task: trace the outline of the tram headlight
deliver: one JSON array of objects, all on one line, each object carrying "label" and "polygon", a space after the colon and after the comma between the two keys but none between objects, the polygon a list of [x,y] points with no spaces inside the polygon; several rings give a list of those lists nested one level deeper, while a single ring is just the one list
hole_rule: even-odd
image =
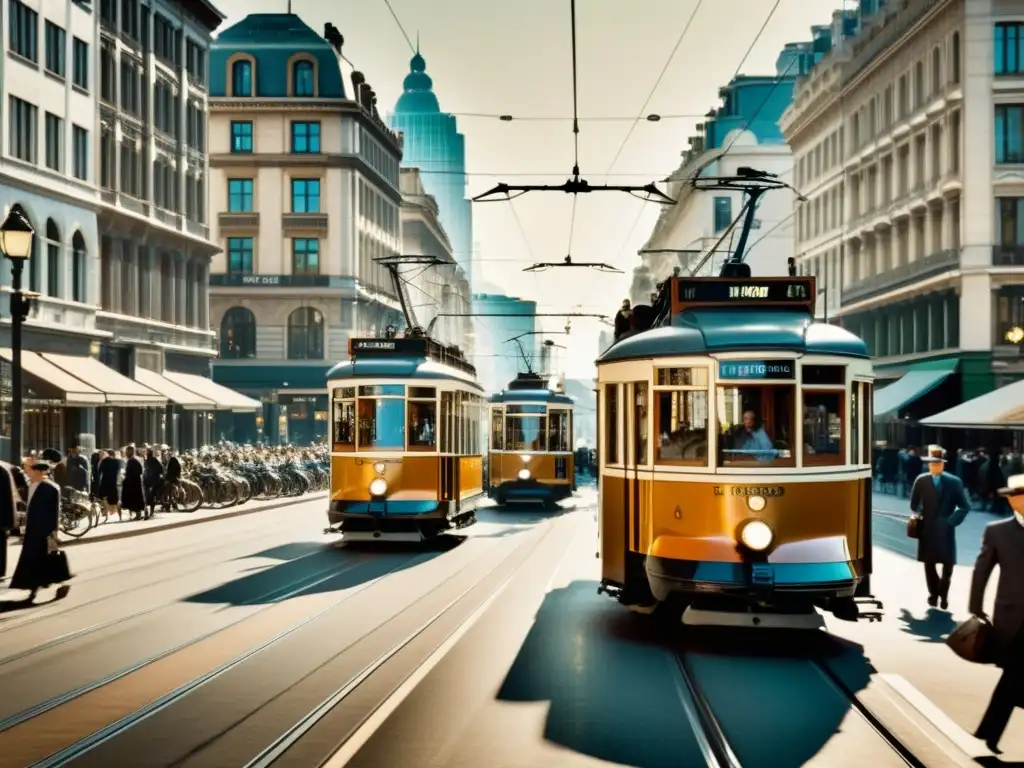
[{"label": "tram headlight", "polygon": [[774,537],[774,533],[769,525],[762,520],[757,519],[753,519],[744,524],[740,532],[740,539],[744,546],[753,551],[759,552],[768,549],[772,544]]},{"label": "tram headlight", "polygon": [[518,475],[519,480],[525,481],[530,479],[531,475],[530,471],[524,467],[523,469],[519,470]]},{"label": "tram headlight", "polygon": [[760,512],[766,507],[766,499],[762,496],[751,496],[747,498],[747,504],[750,509],[755,512]]},{"label": "tram headlight", "polygon": [[386,493],[388,486],[386,481],[383,477],[378,477],[371,481],[369,485],[369,493],[373,496],[382,496]]},{"label": "tram headlight", "polygon": [[386,467],[384,462],[378,462],[374,464],[374,470],[377,474],[384,475]]}]

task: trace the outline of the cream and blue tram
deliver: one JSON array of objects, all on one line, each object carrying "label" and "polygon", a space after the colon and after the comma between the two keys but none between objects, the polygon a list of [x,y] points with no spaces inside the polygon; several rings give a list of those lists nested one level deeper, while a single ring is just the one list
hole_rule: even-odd
[{"label": "cream and blue tram", "polygon": [[350,360],[335,365],[328,373],[327,384],[331,402],[331,495],[328,516],[331,532],[341,533],[346,541],[421,541],[475,523],[475,509],[485,497],[483,482],[482,423],[485,398],[474,369],[457,348],[443,346],[427,337],[384,339],[352,339],[349,346]]},{"label": "cream and blue tram", "polygon": [[861,603],[871,603],[869,580],[872,567],[871,474],[873,372],[865,343],[849,331],[814,320],[815,278],[675,278],[664,283],[659,322],[614,343],[598,360],[601,591],[642,612],[668,606],[688,624],[803,627],[822,626],[816,607],[848,620],[880,618],[877,612],[861,610]]},{"label": "cream and blue tram", "polygon": [[574,399],[562,392],[555,390],[544,377],[532,372],[519,374],[506,389],[489,397],[490,431],[488,461],[488,495],[500,505],[516,502],[542,503],[550,509],[576,491],[573,445],[573,421]]}]

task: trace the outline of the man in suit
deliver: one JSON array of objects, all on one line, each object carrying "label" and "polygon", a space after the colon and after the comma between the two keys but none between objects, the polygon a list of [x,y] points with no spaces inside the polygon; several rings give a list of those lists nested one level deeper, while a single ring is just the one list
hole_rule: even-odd
[{"label": "man in suit", "polygon": [[1013,511],[1012,518],[989,524],[985,529],[980,552],[975,565],[970,594],[969,612],[984,619],[984,598],[987,584],[993,570],[998,565],[1000,570],[993,613],[990,657],[1004,672],[993,693],[991,700],[975,736],[983,740],[992,752],[999,753],[997,746],[1015,706],[1024,706],[1024,592],[1024,474],[1008,478],[1007,487],[999,489],[999,494],[1007,499]]},{"label": "man in suit", "polygon": [[[954,475],[945,471],[945,450],[939,445],[930,445],[924,458],[928,471],[916,477],[911,491],[910,506],[912,511],[920,516],[918,546],[918,561],[923,563],[929,596],[928,603],[932,607],[940,603],[943,610],[948,609],[948,595],[952,573],[956,559],[956,539],[955,530],[963,521],[970,510],[970,503],[961,480]],[[937,568],[941,564],[942,574],[940,579]]]},{"label": "man in suit", "polygon": [[0,582],[6,578],[8,541],[8,531],[15,528],[15,518],[17,507],[17,493],[12,472],[13,467],[5,462],[0,461]]}]

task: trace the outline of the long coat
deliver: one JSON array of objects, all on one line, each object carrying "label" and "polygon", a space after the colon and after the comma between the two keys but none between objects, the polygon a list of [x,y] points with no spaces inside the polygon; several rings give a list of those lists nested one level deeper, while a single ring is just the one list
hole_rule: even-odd
[{"label": "long coat", "polygon": [[961,524],[970,510],[970,504],[962,481],[954,475],[944,472],[940,475],[940,487],[936,493],[931,473],[919,474],[913,485],[910,502],[911,509],[923,516],[919,527],[918,552],[917,561],[932,563],[956,563],[956,543],[955,528]]},{"label": "long coat", "polygon": [[146,505],[143,481],[143,465],[136,456],[125,460],[125,471],[123,484],[121,492],[121,505],[123,509],[133,512],[141,512],[145,510]]},{"label": "long coat", "polygon": [[41,481],[30,494],[30,499],[27,510],[27,519],[21,553],[15,570],[9,585],[10,589],[25,590],[32,590],[49,586],[52,582],[48,560],[48,538],[57,532],[60,501],[60,489],[52,480],[46,479]]},{"label": "long coat", "polygon": [[67,459],[68,475],[68,484],[75,489],[82,492],[89,492],[90,488],[90,465],[88,460],[84,456],[78,455],[73,455]]},{"label": "long coat", "polygon": [[119,503],[118,480],[120,465],[118,459],[108,456],[99,462],[97,474],[97,497],[104,500],[111,505]]},{"label": "long coat", "polygon": [[1003,666],[1015,637],[1024,627],[1024,527],[1013,517],[1009,519],[989,524],[984,531],[981,548],[974,569],[970,594],[969,611],[975,614],[983,613],[984,596],[988,581],[994,568],[998,565],[1000,570],[992,619],[994,659],[999,666]]}]

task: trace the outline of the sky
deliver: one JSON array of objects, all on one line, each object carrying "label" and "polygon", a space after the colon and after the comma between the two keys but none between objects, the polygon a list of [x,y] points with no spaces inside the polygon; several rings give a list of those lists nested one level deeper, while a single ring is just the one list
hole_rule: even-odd
[{"label": "sky", "polygon": [[[417,37],[443,111],[457,114],[459,129],[466,137],[470,196],[484,192],[499,182],[560,184],[570,177],[573,163],[570,0],[351,0],[343,3],[303,0],[214,0],[231,25],[250,13],[295,12],[318,32],[331,21],[345,37],[344,54],[376,90],[380,112],[389,113],[401,93]],[[810,39],[810,26],[827,23],[842,0],[783,0],[758,38],[775,0],[703,0],[675,55],[669,58],[699,0],[577,0],[577,38],[581,176],[592,183],[642,184],[664,178],[677,168],[695,127],[709,109],[721,106],[717,90],[730,81],[751,45],[740,75],[775,74],[775,61],[785,43]],[[486,287],[539,302],[538,312],[585,312],[613,316],[628,290],[638,250],[648,238],[661,206],[620,193],[594,193],[578,196],[570,250],[573,196],[535,191],[513,202],[474,203],[474,240],[479,244],[476,274]],[[599,320],[575,318],[562,357],[568,377],[593,378]],[[624,271],[622,275],[579,269],[524,273],[523,268],[538,261],[560,261],[570,251],[576,261],[606,262]],[[565,318],[538,320],[540,328],[562,331]],[[660,122],[635,121],[642,111],[665,116]],[[500,122],[497,114],[550,119]],[[645,109],[645,103],[667,63],[667,69]]]}]

